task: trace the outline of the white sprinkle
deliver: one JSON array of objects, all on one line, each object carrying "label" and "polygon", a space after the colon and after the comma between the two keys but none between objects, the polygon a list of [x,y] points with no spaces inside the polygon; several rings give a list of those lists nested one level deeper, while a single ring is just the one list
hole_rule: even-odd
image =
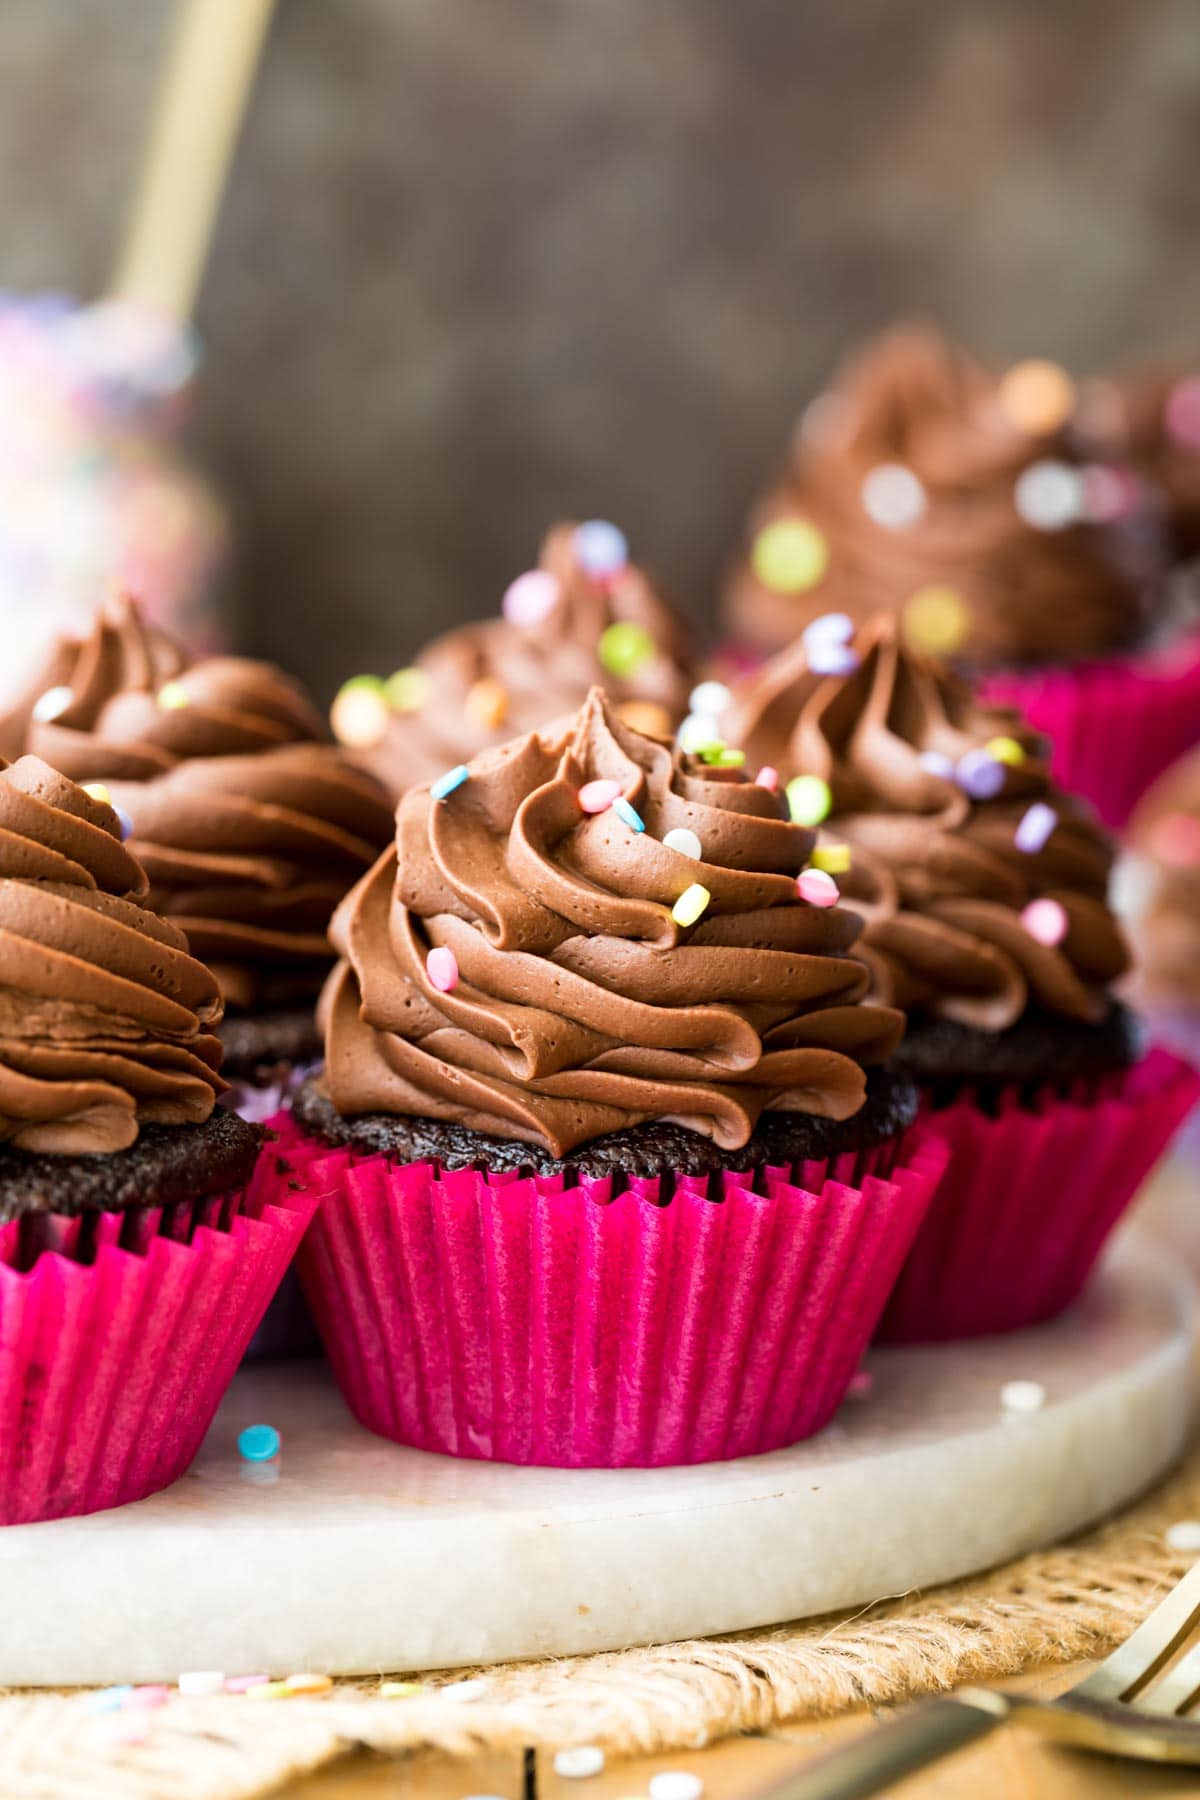
[{"label": "white sprinkle", "polygon": [[1019,1379],[1007,1382],[1001,1387],[1000,1402],[1004,1412],[1014,1415],[1031,1415],[1040,1411],[1046,1401],[1046,1391],[1042,1384],[1035,1381]]},{"label": "white sprinkle", "polygon": [[564,1749],[555,1754],[553,1765],[556,1774],[565,1779],[582,1779],[600,1774],[605,1766],[605,1752],[597,1746],[588,1745]]},{"label": "white sprinkle", "polygon": [[715,680],[706,680],[695,686],[689,698],[689,711],[718,717],[730,706],[732,699],[731,691],[725,684]]},{"label": "white sprinkle", "polygon": [[1084,514],[1084,484],[1080,472],[1065,463],[1045,460],[1030,464],[1017,479],[1014,489],[1014,505],[1025,522],[1038,529],[1051,531],[1061,529],[1075,523]]},{"label": "white sprinkle", "polygon": [[203,1670],[184,1672],[178,1677],[178,1689],[181,1694],[189,1696],[211,1695],[222,1691],[226,1677],[223,1672]]},{"label": "white sprinkle", "polygon": [[702,849],[701,840],[695,832],[684,826],[667,831],[662,841],[665,846],[692,859],[698,860],[702,859]]},{"label": "white sprinkle", "polygon": [[901,464],[888,463],[878,465],[869,471],[862,483],[860,495],[864,509],[876,524],[888,529],[901,530],[916,525],[926,510],[926,498],[922,483],[913,471]]},{"label": "white sprinkle", "polygon": [[651,1777],[648,1786],[649,1800],[699,1800],[705,1790],[703,1780],[696,1774],[686,1771],[665,1771]]},{"label": "white sprinkle", "polygon": [[680,748],[691,755],[712,744],[723,742],[719,722],[713,714],[692,711],[684,720],[679,729],[677,740]]},{"label": "white sprinkle", "polygon": [[488,1682],[482,1678],[473,1678],[446,1685],[436,1690],[438,1699],[455,1701],[461,1703],[470,1703],[480,1699],[487,1690]]},{"label": "white sprinkle", "polygon": [[1165,1541],[1170,1548],[1187,1552],[1200,1552],[1200,1520],[1181,1520],[1169,1526],[1165,1534]]},{"label": "white sprinkle", "polygon": [[57,718],[73,704],[75,697],[73,692],[68,686],[56,686],[44,692],[37,700],[32,709],[32,718],[38,722],[50,722]]}]

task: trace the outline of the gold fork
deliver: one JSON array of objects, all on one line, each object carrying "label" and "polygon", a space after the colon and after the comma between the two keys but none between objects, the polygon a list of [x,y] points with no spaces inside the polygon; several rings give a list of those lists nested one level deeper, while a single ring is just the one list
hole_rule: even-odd
[{"label": "gold fork", "polygon": [[971,1686],[909,1707],[882,1726],[757,1796],[755,1800],[864,1800],[976,1740],[1008,1720],[1027,1725],[1066,1746],[1158,1762],[1200,1764],[1200,1724],[1182,1717],[1200,1697],[1200,1643],[1167,1668],[1200,1620],[1200,1562],[1169,1593],[1132,1635],[1092,1672],[1060,1696],[1047,1700]]}]

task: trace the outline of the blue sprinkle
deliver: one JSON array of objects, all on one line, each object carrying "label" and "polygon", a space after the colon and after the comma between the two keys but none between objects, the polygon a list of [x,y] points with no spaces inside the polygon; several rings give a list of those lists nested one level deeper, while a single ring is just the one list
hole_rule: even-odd
[{"label": "blue sprinkle", "polygon": [[88,1695],[86,1703],[89,1712],[104,1713],[120,1710],[125,1704],[133,1692],[132,1685],[126,1684],[98,1690]]},{"label": "blue sprinkle", "polygon": [[267,1462],[272,1460],[280,1453],[281,1439],[279,1432],[271,1425],[259,1424],[247,1427],[239,1434],[237,1444],[240,1455],[249,1462]]},{"label": "blue sprinkle", "polygon": [[129,813],[122,807],[114,803],[112,808],[118,820],[121,833],[122,841],[126,841],[133,835],[134,829],[133,821]]},{"label": "blue sprinkle", "polygon": [[602,520],[590,520],[578,526],[573,534],[573,545],[576,558],[585,572],[598,579],[616,574],[628,564],[629,548],[624,534],[612,523]]},{"label": "blue sprinkle", "polygon": [[430,787],[431,797],[436,801],[444,799],[465,783],[469,778],[469,770],[465,764],[460,764],[436,780]]},{"label": "blue sprinkle", "polygon": [[634,833],[642,833],[645,829],[644,821],[636,810],[624,796],[618,796],[612,803],[612,810]]}]

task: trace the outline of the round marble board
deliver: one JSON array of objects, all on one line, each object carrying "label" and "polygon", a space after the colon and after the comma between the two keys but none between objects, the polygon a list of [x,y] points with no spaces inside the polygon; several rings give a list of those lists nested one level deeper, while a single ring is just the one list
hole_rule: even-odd
[{"label": "round marble board", "polygon": [[[1075,1310],[1050,1326],[1009,1339],[872,1353],[873,1386],[816,1439],[789,1450],[722,1465],[645,1471],[559,1471],[462,1462],[392,1446],[356,1425],[321,1365],[277,1366],[238,1375],[194,1468],[169,1491],[133,1506],[81,1519],[0,1530],[0,1684],[63,1685],[173,1679],[180,1670],[396,1672],[579,1652],[717,1633],[858,1605],[974,1571],[1051,1542],[1112,1510],[1150,1484],[1181,1451],[1189,1423],[1195,1308],[1191,1283],[1165,1251],[1135,1238],[1122,1244]],[[255,1470],[237,1457],[236,1435],[254,1421],[275,1424],[284,1439],[279,1466]],[[1043,1384],[1045,1406],[1022,1417],[1002,1412],[1001,1387],[1017,1378]]]}]

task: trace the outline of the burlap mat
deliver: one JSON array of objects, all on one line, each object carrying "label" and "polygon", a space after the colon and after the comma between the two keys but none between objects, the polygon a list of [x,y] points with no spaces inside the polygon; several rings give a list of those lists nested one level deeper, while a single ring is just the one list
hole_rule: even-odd
[{"label": "burlap mat", "polygon": [[[1053,1551],[1034,1554],[989,1575],[878,1604],[866,1611],[712,1640],[482,1671],[487,1684],[478,1699],[439,1698],[435,1683],[460,1683],[467,1672],[418,1678],[430,1686],[412,1698],[382,1699],[376,1682],[345,1683],[319,1699],[256,1702],[240,1696],[172,1701],[155,1711],[96,1714],[85,1694],[14,1693],[0,1699],[0,1793],[4,1800],[246,1800],[364,1745],[387,1753],[433,1748],[464,1756],[483,1750],[589,1741],[616,1753],[652,1753],[699,1746],[721,1737],[868,1703],[883,1703],[966,1680],[995,1678],[1031,1665],[1102,1655],[1129,1632],[1193,1559],[1167,1546],[1164,1533],[1174,1521],[1200,1518],[1200,1447],[1197,1443],[1179,1471],[1142,1503],[1103,1527]],[[146,1732],[142,1743],[122,1742],[132,1729]]]}]

